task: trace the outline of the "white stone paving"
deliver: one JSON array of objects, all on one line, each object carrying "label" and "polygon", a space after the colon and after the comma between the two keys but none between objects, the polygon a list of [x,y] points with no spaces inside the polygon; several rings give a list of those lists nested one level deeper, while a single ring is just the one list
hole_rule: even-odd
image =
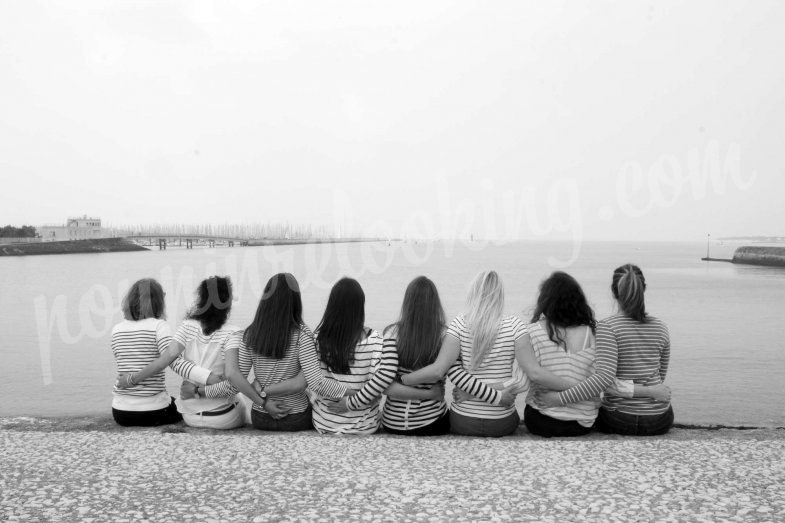
[{"label": "white stone paving", "polygon": [[525,434],[499,439],[481,439],[452,436],[435,438],[320,436],[315,433],[283,434],[264,433],[247,429],[226,433],[183,428],[75,430],[67,431],[10,428],[0,422],[0,520],[15,521],[319,521],[402,521],[785,521],[785,436],[782,430],[738,431],[677,430],[661,438],[626,438],[597,435],[575,440],[545,440]]}]

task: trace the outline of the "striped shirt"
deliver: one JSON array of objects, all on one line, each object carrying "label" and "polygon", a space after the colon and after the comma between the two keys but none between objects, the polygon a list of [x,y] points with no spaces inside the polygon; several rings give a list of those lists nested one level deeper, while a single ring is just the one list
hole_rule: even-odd
[{"label": "striped shirt", "polygon": [[[466,366],[471,361],[473,337],[463,315],[459,315],[448,325],[447,336],[452,336],[460,342],[459,358],[448,372],[448,376],[455,385],[475,396],[479,395],[467,389],[467,372],[477,379],[477,386],[481,385],[480,380],[487,382],[505,382],[513,378],[513,363],[515,359],[515,342],[527,333],[525,324],[515,316],[507,316],[501,320],[495,341],[478,368],[469,371]],[[451,409],[456,413],[464,416],[489,419],[502,419],[515,413],[515,406],[505,407],[497,405],[502,397],[500,392],[483,385],[484,391],[478,398],[452,404]]]},{"label": "striped shirt", "polygon": [[[217,376],[221,376],[225,374],[224,346],[233,334],[241,329],[232,325],[224,325],[209,335],[205,335],[200,322],[190,319],[185,319],[174,334],[174,339],[185,347],[181,357],[208,370]],[[177,399],[178,411],[184,414],[193,414],[224,409],[235,402],[235,394],[229,394],[220,398],[207,398]]]},{"label": "striped shirt", "polygon": [[[560,398],[563,404],[575,402],[597,397],[617,378],[623,380],[630,380],[639,385],[656,385],[664,382],[668,368],[670,353],[670,344],[667,326],[661,320],[647,315],[647,321],[643,324],[624,315],[617,314],[599,322],[597,327],[596,374],[567,390],[560,393]],[[602,400],[602,408],[632,415],[656,415],[666,412],[670,404],[649,398],[625,398],[605,393]]]},{"label": "striped shirt", "polygon": [[[595,345],[590,327],[583,327],[585,334],[583,345],[579,352],[569,352],[549,339],[547,328],[540,322],[531,324],[527,327],[536,358],[541,367],[561,377],[580,382],[594,374]],[[533,384],[527,398],[527,403],[534,408],[538,409],[541,413],[555,419],[567,421],[577,421],[581,426],[590,427],[594,424],[599,408],[599,400],[590,399],[558,407],[548,408],[539,408],[534,399],[537,385]]]},{"label": "striped shirt", "polygon": [[[313,392],[334,399],[341,398],[346,392],[346,387],[334,380],[326,378],[320,367],[312,333],[306,325],[302,324],[297,328],[292,329],[288,348],[283,358],[279,359],[264,357],[257,354],[244,343],[242,331],[234,334],[225,345],[224,351],[234,349],[238,350],[238,365],[242,376],[247,378],[252,368],[258,381],[265,387],[295,377],[302,371],[306,380],[308,388]],[[284,406],[289,408],[291,414],[302,413],[308,409],[309,401],[305,391],[286,396],[275,396]],[[209,386],[204,390],[207,397],[218,397],[239,392],[227,380],[217,384]],[[266,412],[262,405],[254,404],[253,409],[262,412]]]},{"label": "striped shirt", "polygon": [[[171,331],[165,320],[153,318],[138,321],[124,320],[113,328],[111,336],[111,347],[119,373],[133,373],[138,372],[154,361],[168,348],[171,341]],[[130,388],[122,389],[114,387],[112,407],[118,410],[135,411],[144,411],[159,410],[170,406],[171,399],[165,388],[165,372],[162,371]],[[196,377],[202,370],[197,365],[179,357],[169,365],[171,369],[187,379]]]},{"label": "striped shirt", "polygon": [[[436,421],[447,412],[447,403],[443,400],[405,400],[392,398],[388,396],[384,404],[382,422],[385,427],[404,431],[413,430],[424,427]],[[449,370],[448,375],[455,385],[472,395],[492,404],[498,404],[501,399],[501,393],[486,385],[464,370],[461,365],[453,365]],[[393,347],[397,350],[397,340],[394,329],[384,340],[385,347]],[[431,389],[438,381],[411,386],[422,389]],[[401,376],[411,373],[414,369],[398,367],[397,376]]]},{"label": "striped shirt", "polygon": [[378,331],[366,330],[366,337],[356,345],[353,360],[350,364],[350,374],[332,373],[322,361],[321,370],[344,385],[351,391],[357,391],[347,401],[348,412],[337,414],[328,410],[329,404],[319,395],[314,398],[313,413],[313,425],[320,433],[341,434],[372,434],[378,429],[381,419],[379,400],[384,391],[394,380],[398,365],[397,353],[394,346],[385,345]]}]

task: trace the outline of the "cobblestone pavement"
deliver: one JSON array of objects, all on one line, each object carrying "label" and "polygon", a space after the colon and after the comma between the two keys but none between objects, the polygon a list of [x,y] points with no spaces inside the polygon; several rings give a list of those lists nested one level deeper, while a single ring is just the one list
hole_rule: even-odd
[{"label": "cobblestone pavement", "polygon": [[0,418],[0,521],[206,521],[355,520],[477,521],[785,521],[785,430],[675,430],[666,437],[639,439],[599,435],[573,440],[534,438],[521,429],[518,435],[500,439],[485,439],[458,437],[412,438],[384,435],[362,437],[264,433],[247,429],[224,433],[187,428],[123,429],[104,424],[99,426],[49,427]]}]

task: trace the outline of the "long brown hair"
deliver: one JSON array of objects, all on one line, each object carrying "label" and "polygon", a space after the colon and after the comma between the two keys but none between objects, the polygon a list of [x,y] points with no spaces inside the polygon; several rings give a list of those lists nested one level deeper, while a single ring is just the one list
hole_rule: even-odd
[{"label": "long brown hair", "polygon": [[424,276],[419,276],[410,282],[406,289],[398,321],[387,327],[385,331],[391,335],[395,332],[399,364],[402,369],[417,370],[434,362],[440,351],[446,322],[445,316],[436,287],[432,281]]},{"label": "long brown hair", "polygon": [[364,332],[364,315],[365,295],[358,281],[350,278],[342,278],[332,287],[324,314],[317,328],[317,340],[320,359],[330,371],[342,374],[349,374],[351,370],[350,366],[354,359],[354,353],[357,343],[362,339]]},{"label": "long brown hair", "polygon": [[292,274],[286,273],[278,273],[270,278],[266,284],[253,321],[245,330],[243,338],[245,343],[254,353],[264,357],[282,359],[288,351],[292,333],[303,323],[302,316],[302,302],[298,282]]}]

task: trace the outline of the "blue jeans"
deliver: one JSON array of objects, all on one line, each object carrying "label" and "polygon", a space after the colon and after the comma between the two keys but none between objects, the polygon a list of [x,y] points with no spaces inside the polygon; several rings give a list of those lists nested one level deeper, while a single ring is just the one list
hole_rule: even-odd
[{"label": "blue jeans", "polygon": [[603,408],[600,409],[594,428],[601,432],[614,434],[638,436],[650,436],[661,435],[667,433],[673,425],[674,419],[673,409],[670,405],[668,409],[664,414],[648,415],[633,415],[607,410]]},{"label": "blue jeans", "polygon": [[450,413],[450,426],[453,433],[469,436],[490,437],[502,437],[514,433],[520,424],[520,419],[517,410],[505,418],[497,419],[478,418],[460,415],[451,410]]}]

